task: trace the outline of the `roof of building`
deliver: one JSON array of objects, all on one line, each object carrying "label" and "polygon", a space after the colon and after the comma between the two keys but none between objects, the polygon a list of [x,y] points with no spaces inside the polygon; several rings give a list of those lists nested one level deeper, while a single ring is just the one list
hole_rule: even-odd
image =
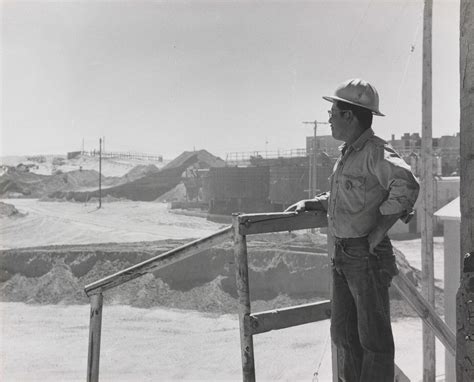
[{"label": "roof of building", "polygon": [[164,168],[165,169],[175,168],[185,166],[185,167],[193,164],[197,162],[202,162],[206,164],[210,167],[224,167],[226,163],[222,159],[213,155],[205,150],[199,150],[197,151],[186,151],[176,158],[167,164]]},{"label": "roof of building", "polygon": [[444,220],[455,220],[460,221],[461,216],[460,209],[460,197],[457,197],[457,198],[453,200],[449,203],[434,213],[434,215]]}]

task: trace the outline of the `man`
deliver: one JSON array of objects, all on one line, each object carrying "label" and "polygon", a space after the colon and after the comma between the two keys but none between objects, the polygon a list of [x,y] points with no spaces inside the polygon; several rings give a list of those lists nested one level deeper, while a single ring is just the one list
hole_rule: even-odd
[{"label": "man", "polygon": [[419,190],[419,184],[408,166],[387,142],[376,136],[371,128],[373,115],[384,116],[379,110],[378,93],[372,85],[358,78],[345,82],[336,89],[334,96],[322,97],[333,104],[328,116],[333,138],[345,142],[341,147],[341,155],[337,161],[330,179],[330,191],[309,200],[303,200],[289,207],[287,211],[325,210],[328,214],[328,228],[335,241],[334,257],[332,261],[333,285],[331,328],[331,337],[338,350],[339,380],[349,382],[394,382],[394,344],[391,326],[388,289],[393,276],[398,273],[390,240],[385,232],[399,219],[409,222]]}]

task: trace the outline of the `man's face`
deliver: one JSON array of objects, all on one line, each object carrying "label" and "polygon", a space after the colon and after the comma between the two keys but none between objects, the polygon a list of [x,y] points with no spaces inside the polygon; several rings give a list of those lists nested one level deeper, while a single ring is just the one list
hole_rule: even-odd
[{"label": "man's face", "polygon": [[331,127],[332,136],[337,140],[345,141],[349,138],[350,134],[350,125],[346,116],[347,111],[341,110],[338,108],[336,104],[334,104],[329,112],[329,119],[328,121]]}]

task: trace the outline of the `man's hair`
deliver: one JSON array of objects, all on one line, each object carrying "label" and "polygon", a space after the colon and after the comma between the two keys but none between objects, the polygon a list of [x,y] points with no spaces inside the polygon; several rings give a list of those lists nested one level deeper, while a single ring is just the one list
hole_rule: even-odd
[{"label": "man's hair", "polygon": [[341,101],[336,101],[336,106],[341,110],[351,110],[358,120],[362,128],[365,130],[372,126],[373,115],[371,111],[365,108],[345,102]]}]

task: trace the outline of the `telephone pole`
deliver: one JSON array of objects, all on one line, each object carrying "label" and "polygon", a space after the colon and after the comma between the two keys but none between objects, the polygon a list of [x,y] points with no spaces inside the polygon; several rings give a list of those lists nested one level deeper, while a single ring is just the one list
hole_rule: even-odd
[{"label": "telephone pole", "polygon": [[308,197],[309,199],[314,198],[317,192],[317,153],[316,142],[317,128],[318,124],[330,124],[327,122],[320,122],[316,120],[314,121],[303,121],[302,124],[309,124],[313,125],[312,153],[309,156],[309,184]]},{"label": "telephone pole", "polygon": [[102,208],[101,207],[101,164],[102,146],[102,138],[100,138],[99,141],[99,204],[98,209]]}]

